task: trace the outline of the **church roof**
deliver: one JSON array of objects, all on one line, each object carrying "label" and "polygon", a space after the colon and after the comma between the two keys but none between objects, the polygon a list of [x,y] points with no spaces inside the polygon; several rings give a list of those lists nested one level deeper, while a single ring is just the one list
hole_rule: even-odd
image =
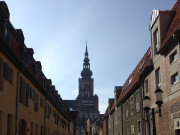
[{"label": "church roof", "polygon": [[68,106],[69,109],[72,108],[70,109],[77,110],[77,104],[76,100],[63,100],[64,104]]}]

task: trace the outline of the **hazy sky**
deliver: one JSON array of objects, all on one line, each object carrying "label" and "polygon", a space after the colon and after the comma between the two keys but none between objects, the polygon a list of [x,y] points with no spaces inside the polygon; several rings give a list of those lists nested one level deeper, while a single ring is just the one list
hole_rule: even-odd
[{"label": "hazy sky", "polygon": [[63,99],[75,99],[78,94],[78,79],[82,70],[86,40],[88,44],[88,49],[91,67],[93,72],[94,84],[94,93],[99,96],[99,109],[101,113],[104,113],[108,103],[108,98],[114,97],[114,86],[118,86],[122,85],[138,63],[150,45],[150,33],[148,30],[151,14],[153,9],[164,10],[170,10],[173,6],[176,0],[47,0],[49,1],[41,0],[6,0],[10,13],[10,20],[14,27],[22,29],[25,37],[25,43],[28,48],[34,48],[34,57],[37,61],[41,61],[43,71],[47,78],[52,79],[52,83],[56,86],[56,88]]}]

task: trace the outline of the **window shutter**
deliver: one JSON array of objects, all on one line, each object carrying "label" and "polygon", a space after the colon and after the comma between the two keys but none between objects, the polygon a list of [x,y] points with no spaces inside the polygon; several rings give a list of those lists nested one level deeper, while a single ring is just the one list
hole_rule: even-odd
[{"label": "window shutter", "polygon": [[37,96],[38,96],[36,91],[35,95],[34,106],[34,111],[37,112]]},{"label": "window shutter", "polygon": [[33,89],[34,88],[30,87],[30,98],[33,99]]},{"label": "window shutter", "polygon": [[10,68],[8,64],[9,63],[4,63],[4,76],[6,80],[10,81]]},{"label": "window shutter", "polygon": [[29,106],[29,92],[30,86],[28,82],[26,92],[26,106]]}]

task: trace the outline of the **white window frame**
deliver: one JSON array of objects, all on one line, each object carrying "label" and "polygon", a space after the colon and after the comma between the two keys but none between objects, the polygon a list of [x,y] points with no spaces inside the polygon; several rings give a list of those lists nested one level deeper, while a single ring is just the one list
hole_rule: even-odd
[{"label": "white window frame", "polygon": [[[179,82],[179,75],[177,71],[176,73],[171,76],[171,85],[174,85]],[[176,80],[176,77],[178,77],[178,80]]]},{"label": "white window frame", "polygon": [[[170,62],[170,64],[174,63],[178,58],[177,50],[176,50],[169,56]],[[175,58],[175,56],[176,56],[176,57]]]},{"label": "white window frame", "polygon": [[156,69],[155,72],[155,80],[156,86],[155,84],[157,90],[158,87],[161,88],[161,76],[160,67]]}]

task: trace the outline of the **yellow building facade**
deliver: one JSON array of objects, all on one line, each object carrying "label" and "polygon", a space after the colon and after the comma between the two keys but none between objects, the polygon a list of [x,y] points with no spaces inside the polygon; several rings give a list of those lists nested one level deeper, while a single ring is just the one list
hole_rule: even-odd
[{"label": "yellow building facade", "polygon": [[0,4],[0,135],[70,135],[70,122],[69,115],[68,111],[64,105],[62,99],[55,88],[52,84],[51,79],[47,79],[43,73],[41,69],[41,63],[37,61],[33,58],[33,53],[34,53],[32,48],[27,48],[24,42],[24,36],[22,30],[18,29],[15,29],[9,20],[9,11],[6,3],[1,1]]}]

